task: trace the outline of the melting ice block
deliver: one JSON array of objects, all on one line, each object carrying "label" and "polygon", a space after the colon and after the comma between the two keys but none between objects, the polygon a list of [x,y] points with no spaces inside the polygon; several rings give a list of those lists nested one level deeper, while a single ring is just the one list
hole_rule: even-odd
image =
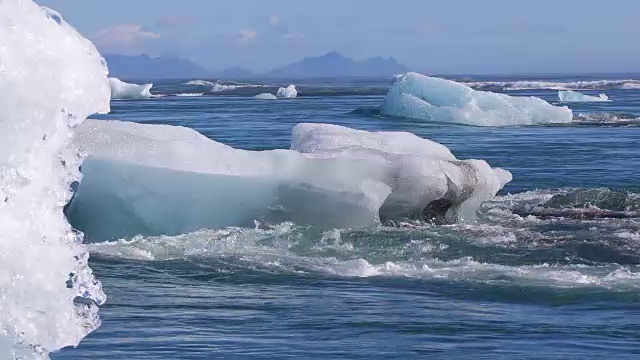
[{"label": "melting ice block", "polygon": [[297,96],[297,91],[295,85],[289,85],[289,86],[285,88],[281,87],[277,92],[276,96],[278,97],[285,98],[296,98]]},{"label": "melting ice block", "polygon": [[262,93],[255,96],[253,97],[260,100],[276,100],[277,98],[277,96],[270,93]]},{"label": "melting ice block", "polygon": [[71,198],[70,183],[79,177],[77,149],[68,146],[73,127],[91,114],[108,112],[110,94],[105,63],[93,44],[84,38],[63,20],[61,15],[52,10],[38,6],[30,0],[1,0],[0,5],[0,305],[0,359],[45,359],[51,351],[78,344],[80,340],[99,325],[98,304],[105,302],[105,296],[87,264],[88,252],[82,242],[82,236],[74,232],[63,216],[63,205]]},{"label": "melting ice block", "polygon": [[572,121],[572,112],[569,108],[554,106],[539,98],[533,97],[519,97],[489,92],[475,90],[463,84],[444,79],[422,75],[417,73],[408,73],[399,77],[386,96],[380,111],[384,114],[436,122],[447,122],[480,126],[505,126],[528,125],[555,123],[568,123]]},{"label": "melting ice block", "polygon": [[492,169],[486,162],[479,160],[457,160],[446,147],[408,133],[366,132],[327,124],[300,124],[294,127],[291,150],[251,151],[235,149],[207,138],[188,128],[109,121],[87,121],[81,125],[76,141],[90,155],[82,165],[83,179],[68,212],[72,224],[93,238],[102,240],[137,235],[179,234],[205,228],[236,226],[254,226],[254,220],[271,223],[287,221],[324,227],[367,227],[391,220],[414,219],[431,219],[442,222],[472,220],[480,203],[493,197],[511,178],[511,174],[501,169]]},{"label": "melting ice block", "polygon": [[124,100],[125,99],[143,99],[152,97],[150,90],[154,84],[146,84],[142,85],[126,83],[116,78],[109,78],[109,83],[111,90],[111,98],[114,99]]},{"label": "melting ice block", "polygon": [[605,93],[598,96],[594,96],[586,95],[576,91],[568,90],[562,90],[558,92],[559,100],[564,103],[573,102],[606,102],[610,101]]}]

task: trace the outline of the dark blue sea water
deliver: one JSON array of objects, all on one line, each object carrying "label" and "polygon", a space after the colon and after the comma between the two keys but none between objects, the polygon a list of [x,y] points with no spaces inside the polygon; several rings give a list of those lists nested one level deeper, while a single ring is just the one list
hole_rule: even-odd
[{"label": "dark blue sea water", "polygon": [[[589,81],[582,92],[594,95],[605,91],[613,102],[570,105],[577,120],[572,125],[493,128],[440,124],[380,116],[376,110],[392,80],[312,80],[297,82],[299,95],[295,100],[257,101],[252,96],[291,83],[287,81],[255,81],[268,87],[242,87],[216,92],[175,81],[157,82],[152,92],[167,96],[146,100],[112,101],[112,113],[101,118],[185,126],[195,129],[211,139],[239,148],[258,150],[289,147],[292,126],[300,122],[333,123],[360,129],[408,131],[448,146],[458,158],[478,158],[513,172],[514,179],[495,199],[482,207],[477,223],[328,231],[294,224],[278,224],[262,229],[213,229],[172,237],[141,237],[115,243],[91,244],[91,266],[102,282],[109,301],[100,309],[103,325],[74,349],[64,349],[54,359],[269,359],[293,358],[336,359],[545,359],[640,359],[640,128],[634,119],[640,116],[640,89],[622,80],[640,77],[629,74],[577,76],[457,77],[480,87],[517,96],[537,96],[557,104],[557,90],[539,89],[514,90],[514,82],[528,80],[552,82]],[[172,96],[181,93],[205,93],[201,96]]]}]

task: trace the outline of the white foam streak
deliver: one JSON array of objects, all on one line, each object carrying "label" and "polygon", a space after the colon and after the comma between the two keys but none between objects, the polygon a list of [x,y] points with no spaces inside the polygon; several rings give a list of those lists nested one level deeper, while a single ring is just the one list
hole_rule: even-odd
[{"label": "white foam streak", "polygon": [[220,92],[229,91],[241,88],[256,88],[265,87],[265,85],[251,84],[224,84],[216,81],[216,82],[204,80],[193,80],[183,84],[188,86],[203,87],[208,88],[207,92],[208,91],[213,92]]},{"label": "white foam streak", "polygon": [[595,90],[618,89],[640,89],[640,80],[628,79],[623,80],[604,80],[586,81],[564,82],[538,81],[534,80],[518,81],[498,81],[476,82],[465,82],[466,85],[476,88],[485,88],[496,87],[511,91],[524,90],[535,90],[539,89],[558,90]]},{"label": "white foam streak", "polygon": [[[217,231],[207,230],[174,237],[138,237],[133,239],[91,245],[91,251],[106,256],[151,261],[162,261],[180,259],[216,259],[231,258],[239,260],[252,269],[268,267],[290,272],[323,273],[341,277],[407,277],[438,281],[455,281],[499,285],[512,285],[528,287],[555,287],[562,288],[593,287],[616,288],[620,287],[640,288],[640,269],[636,267],[615,266],[589,267],[582,265],[569,265],[561,266],[548,264],[511,266],[480,262],[468,257],[445,261],[429,258],[419,261],[386,261],[376,262],[362,258],[349,259],[296,254],[289,250],[298,246],[295,232],[301,230],[287,223],[268,230],[231,228]],[[340,239],[340,231],[332,230],[322,234],[320,243],[312,249],[321,253],[329,249],[335,249],[345,257],[358,253],[358,249]],[[427,246],[423,249],[428,252],[433,249]]]}]

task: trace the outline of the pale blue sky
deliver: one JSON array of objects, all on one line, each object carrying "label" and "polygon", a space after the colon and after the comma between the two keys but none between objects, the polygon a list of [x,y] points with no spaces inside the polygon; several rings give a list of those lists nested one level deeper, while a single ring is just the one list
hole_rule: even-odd
[{"label": "pale blue sky", "polygon": [[443,0],[439,1],[419,0],[168,0],[35,0],[62,13],[65,19],[98,44],[103,52],[136,53],[144,52],[153,55],[177,55],[191,59],[210,69],[238,66],[260,71],[287,64],[307,56],[315,56],[334,50],[357,59],[375,56],[393,56],[411,69],[431,73],[611,72],[640,72],[640,23],[640,0]]}]

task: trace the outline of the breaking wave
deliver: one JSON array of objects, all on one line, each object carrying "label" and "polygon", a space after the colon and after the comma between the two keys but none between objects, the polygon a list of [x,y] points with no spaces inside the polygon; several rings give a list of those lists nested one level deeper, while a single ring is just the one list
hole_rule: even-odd
[{"label": "breaking wave", "polygon": [[206,92],[211,92],[215,93],[224,92],[245,88],[261,88],[267,85],[251,84],[245,84],[230,82],[225,83],[216,81],[216,82],[204,80],[193,80],[184,84],[184,85],[206,89]]},{"label": "breaking wave", "polygon": [[421,223],[404,223],[397,227],[379,227],[362,230],[322,230],[308,226],[298,226],[292,223],[258,224],[253,229],[231,228],[198,231],[178,236],[135,237],[131,239],[91,244],[91,251],[99,256],[150,261],[189,260],[204,264],[223,263],[256,271],[347,277],[398,277],[428,280],[537,288],[593,288],[637,291],[640,287],[640,210],[640,197],[637,193],[616,191],[608,189],[562,189],[558,190],[540,190],[498,197],[483,206],[477,223],[437,226]]},{"label": "breaking wave", "polygon": [[573,124],[578,125],[583,125],[621,126],[631,126],[640,125],[640,118],[637,114],[627,113],[605,112],[599,112],[595,113],[574,113]]}]

